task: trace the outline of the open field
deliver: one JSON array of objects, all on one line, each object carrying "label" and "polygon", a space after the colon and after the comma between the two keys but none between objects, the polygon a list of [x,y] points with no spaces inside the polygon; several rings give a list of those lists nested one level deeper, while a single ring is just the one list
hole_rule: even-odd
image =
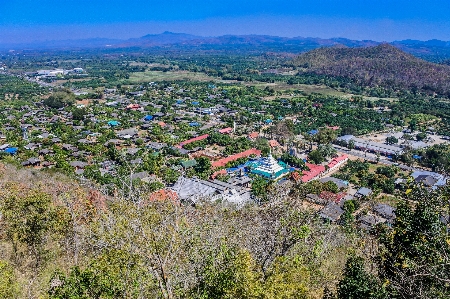
[{"label": "open field", "polygon": [[145,72],[139,72],[131,73],[128,81],[132,83],[148,82],[167,81],[187,80],[192,81],[202,81],[200,82],[209,81],[214,81],[218,78],[210,77],[205,74],[185,71],[172,71],[168,72],[156,71],[147,71]]},{"label": "open field", "polygon": [[[268,87],[267,86],[279,91],[290,90],[301,90],[308,94],[316,93],[325,95],[341,97],[348,99],[353,98],[354,94],[341,91],[332,88],[324,85],[316,85],[298,84],[290,85],[285,83],[279,82],[272,83],[258,82],[247,82],[249,83],[244,83],[245,85],[254,86],[262,88]],[[374,97],[362,96],[363,99],[373,101],[379,100],[380,98]],[[381,98],[384,100],[391,102],[397,101],[397,98]]]}]

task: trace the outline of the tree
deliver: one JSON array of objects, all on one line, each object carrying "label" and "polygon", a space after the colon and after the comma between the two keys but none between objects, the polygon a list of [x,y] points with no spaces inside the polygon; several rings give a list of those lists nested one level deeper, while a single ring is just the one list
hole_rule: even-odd
[{"label": "tree", "polygon": [[450,298],[450,274],[448,270],[450,266],[450,247],[446,225],[440,221],[440,211],[444,211],[447,199],[435,193],[430,193],[426,190],[416,189],[412,194],[412,198],[419,202],[414,208],[404,202],[398,205],[395,213],[396,217],[392,230],[387,229],[382,231],[380,241],[384,248],[380,253],[380,278],[389,281],[389,290],[397,298]]},{"label": "tree", "polygon": [[263,200],[264,202],[267,198],[267,188],[269,184],[265,179],[259,176],[256,176],[253,180],[251,186],[252,194],[257,197]]},{"label": "tree", "polygon": [[13,298],[17,298],[17,284],[13,269],[7,262],[0,260],[0,298],[3,299]]},{"label": "tree", "polygon": [[78,120],[80,121],[84,120],[87,113],[86,109],[84,108],[75,108],[72,112],[72,117],[74,120]]},{"label": "tree", "polygon": [[337,298],[340,299],[376,299],[387,298],[383,288],[376,278],[369,274],[364,269],[364,261],[361,257],[351,256],[347,261],[345,266],[343,279],[339,281],[338,285]]},{"label": "tree", "polygon": [[68,90],[64,90],[64,91],[55,92],[46,99],[45,99],[43,103],[48,107],[57,109],[72,105],[75,103],[75,96],[72,92]]},{"label": "tree", "polygon": [[311,161],[316,164],[319,164],[325,161],[325,158],[319,150],[314,150],[310,152],[308,156],[308,160]]},{"label": "tree", "polygon": [[138,257],[134,256],[123,250],[111,250],[91,260],[88,266],[83,269],[77,266],[72,268],[67,275],[57,270],[53,275],[50,282],[51,287],[48,292],[51,299],[81,298],[84,299],[109,298],[141,298],[149,296],[156,287],[152,278],[142,264]]},{"label": "tree", "polygon": [[394,136],[388,136],[386,139],[386,144],[391,144],[389,145],[396,144],[398,143],[398,139]]},{"label": "tree", "polygon": [[46,240],[46,234],[58,224],[59,218],[62,214],[58,214],[52,204],[51,196],[39,190],[39,188],[28,191],[16,187],[11,193],[6,196],[1,206],[1,210],[5,226],[6,235],[8,239],[12,244],[16,253],[19,246],[23,244],[27,246],[35,259],[34,267],[38,267],[41,263],[41,259],[43,252],[43,245]]},{"label": "tree", "polygon": [[326,128],[322,128],[324,129],[320,129],[318,133],[315,135],[314,136],[314,140],[319,144],[328,144],[332,142],[336,139],[337,135],[336,131],[335,131],[332,129]]},{"label": "tree", "polygon": [[204,157],[200,157],[196,159],[197,163],[194,167],[194,169],[198,175],[202,178],[208,178],[211,173],[211,162],[208,158]]},{"label": "tree", "polygon": [[225,243],[206,257],[200,273],[200,277],[198,285],[194,287],[192,297],[205,299],[226,298],[257,298],[262,295],[262,289],[260,277],[261,275],[256,268],[256,264],[248,253],[238,248],[229,248]]},{"label": "tree", "polygon": [[351,150],[355,148],[355,143],[353,139],[352,139],[348,141],[347,146],[348,149]]},{"label": "tree", "polygon": [[424,132],[421,132],[416,135],[416,140],[419,141],[420,141],[424,140],[427,136],[428,135]]},{"label": "tree", "polygon": [[333,145],[329,143],[324,145],[323,144],[319,145],[317,149],[321,154],[323,157],[328,158],[329,158],[333,156],[337,153],[336,149],[332,146]]},{"label": "tree", "polygon": [[283,153],[282,157],[281,155],[281,160],[285,162],[291,166],[297,167],[301,169],[304,169],[305,167],[305,162],[301,159],[287,153]]}]

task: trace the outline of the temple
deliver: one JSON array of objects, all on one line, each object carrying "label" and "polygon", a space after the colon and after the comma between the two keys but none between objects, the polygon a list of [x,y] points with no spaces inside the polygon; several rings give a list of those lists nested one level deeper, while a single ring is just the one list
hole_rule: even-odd
[{"label": "temple", "polygon": [[289,174],[289,169],[288,169],[284,167],[269,154],[269,156],[261,159],[254,169],[251,170],[252,173],[259,175],[272,180],[277,180],[286,175]]}]

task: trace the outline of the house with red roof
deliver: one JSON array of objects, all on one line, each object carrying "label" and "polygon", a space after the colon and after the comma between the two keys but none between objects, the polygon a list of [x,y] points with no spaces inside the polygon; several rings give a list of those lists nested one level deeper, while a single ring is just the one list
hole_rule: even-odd
[{"label": "house with red roof", "polygon": [[225,128],[218,131],[219,133],[224,134],[231,134],[233,131],[234,130],[230,127],[226,128]]},{"label": "house with red roof", "polygon": [[259,133],[257,132],[253,132],[248,135],[248,139],[252,140],[256,139],[259,135]]},{"label": "house with red roof", "polygon": [[270,140],[269,143],[270,146],[273,147],[280,147],[280,144],[275,140]]},{"label": "house with red roof", "polygon": [[194,142],[203,140],[208,138],[209,136],[210,135],[206,134],[204,135],[203,135],[187,140],[184,141],[179,144],[178,147],[183,147],[183,146]]},{"label": "house with red roof", "polygon": [[331,202],[340,203],[343,198],[347,195],[345,192],[341,192],[336,194],[332,192],[328,191],[322,191],[319,196],[320,198],[329,202]]},{"label": "house with red roof", "polygon": [[226,169],[222,169],[220,170],[215,172],[211,175],[211,179],[213,179],[213,180],[219,175],[227,175],[227,173]]},{"label": "house with red roof", "polygon": [[321,174],[325,171],[325,167],[321,165],[317,165],[308,163],[306,163],[306,165],[309,169],[308,171],[304,170],[303,172],[303,176],[301,177],[301,181],[305,183],[313,180],[314,179],[319,178]]},{"label": "house with red roof", "polygon": [[339,156],[332,159],[328,164],[328,168],[327,173],[335,170],[339,168],[343,165],[348,161],[348,156],[344,154],[344,155]]},{"label": "house with red roof", "polygon": [[129,104],[126,108],[127,110],[131,110],[135,111],[141,108],[142,107],[138,104]]},{"label": "house with red roof", "polygon": [[225,158],[219,160],[212,163],[212,168],[225,167],[227,163],[237,160],[241,158],[248,157],[252,155],[260,156],[261,155],[261,151],[255,148],[253,148],[243,152],[229,156]]},{"label": "house with red roof", "polygon": [[310,169],[307,171],[303,171],[303,176],[301,177],[301,181],[305,183],[318,178],[328,173],[337,169],[343,165],[348,161],[348,156],[346,155],[341,155],[341,156],[334,158],[327,164],[327,169],[325,166],[306,163],[306,166]]}]

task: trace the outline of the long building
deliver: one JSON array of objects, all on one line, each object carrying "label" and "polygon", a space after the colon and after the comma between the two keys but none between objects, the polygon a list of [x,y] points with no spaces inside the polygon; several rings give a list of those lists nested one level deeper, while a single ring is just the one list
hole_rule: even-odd
[{"label": "long building", "polygon": [[355,148],[359,150],[366,151],[383,154],[387,156],[396,154],[399,155],[403,153],[403,150],[398,146],[391,145],[370,141],[360,138],[358,138],[352,135],[343,135],[345,136],[338,137],[336,141],[344,142],[348,144],[351,140],[354,142]]},{"label": "long building", "polygon": [[251,194],[250,190],[244,187],[224,182],[218,180],[208,181],[195,178],[189,178],[181,176],[171,189],[181,201],[188,202],[195,204],[203,200],[214,201],[219,201],[233,203],[239,205],[243,205],[251,201]]},{"label": "long building", "polygon": [[253,148],[237,154],[235,154],[230,156],[219,160],[212,163],[212,168],[225,167],[227,163],[237,160],[241,158],[248,157],[252,155],[259,156],[261,155],[261,151],[257,149]]}]

